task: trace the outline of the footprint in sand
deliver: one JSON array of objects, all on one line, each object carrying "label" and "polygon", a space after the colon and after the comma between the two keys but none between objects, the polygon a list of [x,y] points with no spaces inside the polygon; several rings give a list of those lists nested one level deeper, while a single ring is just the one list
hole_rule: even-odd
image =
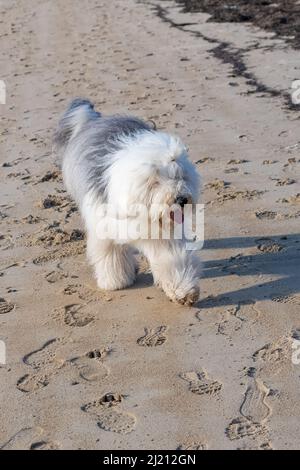
[{"label": "footprint in sand", "polygon": [[137,340],[137,342],[140,346],[153,347],[161,345],[165,343],[167,339],[167,337],[164,332],[166,332],[168,327],[163,325],[156,328],[149,328],[149,330],[146,326],[144,329],[145,331],[145,335],[141,337]]},{"label": "footprint in sand", "polygon": [[189,382],[189,390],[193,393],[200,395],[208,394],[209,395],[214,395],[218,393],[222,388],[222,384],[215,380],[209,378],[206,372],[202,370],[203,371],[197,372],[189,372],[181,374],[180,377],[188,382]]},{"label": "footprint in sand", "polygon": [[58,450],[62,447],[61,446],[58,442],[54,441],[40,440],[42,441],[38,441],[31,444],[30,449],[31,450]]},{"label": "footprint in sand", "polygon": [[266,253],[277,253],[281,251],[284,247],[284,246],[269,238],[263,238],[261,239],[257,239],[256,242],[257,247],[259,251]]},{"label": "footprint in sand", "polygon": [[273,211],[263,210],[259,210],[261,211],[256,211],[255,214],[256,218],[260,219],[261,220],[275,220],[278,215],[278,213]]},{"label": "footprint in sand", "polygon": [[263,423],[268,419],[271,414],[272,410],[266,401],[266,399],[270,391],[264,384],[260,379],[254,379],[247,389],[240,410],[241,415],[250,420],[254,423]]},{"label": "footprint in sand", "polygon": [[15,305],[7,301],[3,298],[0,298],[0,315],[8,313],[14,309]]},{"label": "footprint in sand", "polygon": [[20,238],[18,243],[22,246],[42,246],[46,248],[53,247],[59,247],[67,245],[75,242],[82,241],[84,238],[83,232],[78,229],[74,229],[70,232],[61,227],[60,222],[55,222],[46,225],[39,230],[31,234],[23,234]]},{"label": "footprint in sand", "polygon": [[221,194],[215,199],[211,201],[207,202],[207,204],[212,204],[217,203],[222,204],[228,201],[244,199],[242,200],[252,200],[260,196],[265,193],[265,191],[249,190],[231,190],[225,192]]},{"label": "footprint in sand", "polygon": [[62,318],[66,325],[73,327],[84,327],[90,323],[94,320],[93,316],[86,312],[86,305],[76,304],[70,304],[55,310],[54,314],[54,318],[61,320]]},{"label": "footprint in sand", "polygon": [[124,434],[128,434],[134,430],[136,423],[136,417],[131,413],[119,409],[120,404],[123,400],[123,396],[119,394],[109,393],[97,400],[82,406],[82,410],[93,416],[96,420],[99,427],[104,430]]},{"label": "footprint in sand", "polygon": [[240,305],[238,305],[227,309],[223,314],[222,312],[222,320],[221,322],[217,324],[217,334],[219,334],[227,336],[228,336],[230,339],[233,334],[241,329],[243,325],[244,319],[237,314],[240,310]]},{"label": "footprint in sand", "polygon": [[278,218],[286,220],[298,218],[300,217],[300,211],[292,211],[284,214],[280,214],[280,217]]},{"label": "footprint in sand", "polygon": [[249,451],[258,450],[273,450],[273,447],[271,443],[269,442],[264,442],[258,445],[253,444],[251,445],[244,444],[239,447],[237,447],[237,450]]},{"label": "footprint in sand", "polygon": [[21,220],[23,223],[32,224],[36,224],[42,221],[43,219],[42,220],[39,216],[35,216],[31,214],[29,214],[21,219]]},{"label": "footprint in sand", "polygon": [[272,297],[271,301],[285,304],[292,304],[300,306],[300,295],[294,294],[296,295],[281,295]]},{"label": "footprint in sand", "polygon": [[230,440],[235,440],[247,437],[255,438],[259,436],[264,436],[268,431],[267,427],[263,424],[255,423],[248,419],[244,417],[240,417],[231,421],[230,425],[226,428],[225,432],[227,436]]},{"label": "footprint in sand", "polygon": [[40,348],[24,356],[23,359],[24,364],[31,367],[35,372],[27,373],[20,378],[17,382],[17,388],[24,393],[29,393],[45,387],[49,384],[52,377],[58,373],[61,368],[65,365],[65,361],[58,356],[58,350],[61,345],[64,344],[64,340],[55,338],[48,341]]},{"label": "footprint in sand", "polygon": [[179,451],[186,450],[207,450],[208,448],[208,446],[205,440],[192,439],[188,439],[178,446],[177,450],[181,450]]},{"label": "footprint in sand", "polygon": [[43,429],[39,427],[27,427],[29,428],[24,428],[20,430],[15,434],[9,438],[9,440],[2,445],[0,445],[0,450],[27,450],[31,448],[32,442],[40,437],[43,433]]},{"label": "footprint in sand", "polygon": [[41,201],[40,200],[39,207],[40,207],[44,209],[48,209],[53,208],[57,209],[57,210],[67,206],[70,202],[68,199],[62,196],[57,195],[53,194],[49,194],[46,198]]},{"label": "footprint in sand", "polygon": [[36,184],[38,183],[42,183],[51,181],[57,181],[62,182],[62,175],[59,169],[52,169],[54,170],[49,170],[41,177],[37,180]]},{"label": "footprint in sand", "polygon": [[28,354],[23,357],[23,362],[28,365],[35,369],[39,369],[55,362],[59,365],[63,364],[64,361],[60,358],[58,358],[57,354],[59,347],[65,344],[65,340],[60,338],[55,338],[48,341],[40,348]]},{"label": "footprint in sand", "polygon": [[26,374],[20,378],[17,382],[17,388],[21,391],[25,393],[29,393],[45,387],[49,384],[50,380],[50,375],[46,375],[48,374],[44,372],[38,372],[34,374]]},{"label": "footprint in sand", "polygon": [[272,450],[274,449],[272,443],[268,441],[267,442],[263,442],[263,443],[259,445],[259,450]]},{"label": "footprint in sand", "polygon": [[276,181],[276,186],[285,186],[294,184],[297,182],[294,179],[290,178],[272,178],[270,179]]},{"label": "footprint in sand", "polygon": [[68,275],[67,274],[60,271],[53,271],[49,273],[47,273],[45,277],[48,282],[52,284],[62,280],[68,277]]},{"label": "footprint in sand", "polygon": [[101,349],[96,349],[85,354],[85,355],[71,359],[70,362],[71,365],[76,367],[80,378],[88,382],[93,382],[100,381],[106,378],[109,374],[109,370],[106,365],[103,364],[103,358],[107,356],[110,352],[110,348],[103,348]]},{"label": "footprint in sand", "polygon": [[[234,165],[247,163],[250,161],[243,159],[232,159],[226,162],[227,165]],[[244,136],[239,136],[242,137],[246,137]]]},{"label": "footprint in sand", "polygon": [[291,363],[291,359],[293,348],[292,349],[293,341],[299,339],[299,330],[294,330],[289,335],[281,337],[271,343],[265,345],[254,353],[252,357],[253,357],[254,361],[259,361],[263,364],[267,365],[268,370],[272,370],[273,373],[277,373]]},{"label": "footprint in sand", "polygon": [[11,234],[4,234],[6,235],[0,234],[0,246],[2,251],[4,251],[14,247],[14,244],[13,239]]},{"label": "footprint in sand", "polygon": [[6,443],[0,446],[0,450],[53,450],[58,449],[61,447],[59,443],[54,441],[50,441],[46,439],[41,439],[42,435],[44,434],[44,430],[39,427],[27,427],[29,428],[24,428],[19,431],[11,437],[9,439]]},{"label": "footprint in sand", "polygon": [[74,241],[62,246],[57,249],[54,249],[50,252],[46,254],[38,256],[38,257],[33,259],[32,262],[37,265],[41,265],[55,260],[59,260],[68,257],[74,257],[81,254],[85,253],[85,241]]},{"label": "footprint in sand", "polygon": [[275,202],[278,202],[288,204],[296,205],[300,203],[300,193],[298,193],[288,198],[279,199],[279,200]]},{"label": "footprint in sand", "polygon": [[64,288],[63,293],[66,295],[77,295],[79,299],[84,300],[86,303],[99,301],[101,300],[110,301],[112,300],[112,296],[108,292],[97,289],[90,288],[90,287],[78,284],[71,284]]},{"label": "footprint in sand", "polygon": [[231,421],[225,432],[227,436],[230,440],[234,440],[246,437],[256,438],[261,436],[265,438],[268,434],[268,429],[265,424],[271,414],[272,410],[266,400],[270,390],[265,385],[260,379],[253,379],[245,392],[244,398],[240,408],[240,412],[241,416]]}]

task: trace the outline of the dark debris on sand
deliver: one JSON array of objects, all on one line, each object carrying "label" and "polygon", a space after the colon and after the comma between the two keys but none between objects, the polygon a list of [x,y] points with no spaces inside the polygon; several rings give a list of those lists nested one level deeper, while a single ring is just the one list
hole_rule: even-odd
[{"label": "dark debris on sand", "polygon": [[216,22],[249,22],[267,31],[275,33],[277,37],[283,38],[295,48],[300,48],[300,2],[296,0],[232,0],[228,1],[220,0],[176,0],[176,2],[182,5],[185,12],[204,12],[210,14],[211,18],[207,21]]}]

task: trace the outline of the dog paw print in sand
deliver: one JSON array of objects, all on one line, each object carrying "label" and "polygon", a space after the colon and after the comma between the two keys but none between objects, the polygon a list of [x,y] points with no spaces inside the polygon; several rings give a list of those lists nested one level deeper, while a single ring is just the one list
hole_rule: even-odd
[{"label": "dog paw print in sand", "polygon": [[156,328],[150,328],[144,327],[145,335],[141,337],[137,340],[137,343],[141,346],[148,347],[152,347],[159,346],[165,343],[167,339],[167,337],[164,332],[166,332],[168,327],[163,325]]},{"label": "dog paw print in sand", "polygon": [[93,382],[100,381],[106,378],[109,374],[109,370],[103,362],[104,358],[112,351],[108,348],[103,348],[101,349],[97,349],[90,351],[82,356],[77,357],[70,360],[70,364],[75,367],[78,373],[79,377],[85,381],[89,382]]},{"label": "dog paw print in sand", "polygon": [[82,410],[92,416],[96,420],[97,424],[101,429],[122,434],[128,434],[134,430],[136,423],[136,419],[135,415],[121,409],[121,404],[124,398],[122,395],[115,393],[107,393],[98,400],[94,401],[82,406]]},{"label": "dog paw print in sand", "polygon": [[222,384],[216,380],[211,379],[206,372],[203,370],[199,372],[191,372],[183,373],[179,376],[185,381],[189,382],[189,390],[193,393],[200,395],[214,395],[218,393],[222,389]]},{"label": "dog paw print in sand", "polygon": [[3,298],[1,296],[0,301],[0,315],[9,313],[10,312],[15,308],[15,306],[14,304],[7,301]]},{"label": "dog paw print in sand", "polygon": [[63,367],[65,363],[63,359],[59,357],[58,353],[59,347],[63,344],[63,340],[59,339],[51,339],[45,343],[42,347],[24,356],[23,360],[24,364],[30,367],[31,371],[22,376],[17,382],[17,388],[24,393],[29,393],[45,387],[49,384],[52,377],[57,374],[59,370]]},{"label": "dog paw print in sand", "polygon": [[87,325],[93,321],[94,317],[89,313],[87,305],[75,304],[70,304],[60,308],[56,309],[54,312],[54,318],[63,321],[67,325],[71,327],[83,327]]}]

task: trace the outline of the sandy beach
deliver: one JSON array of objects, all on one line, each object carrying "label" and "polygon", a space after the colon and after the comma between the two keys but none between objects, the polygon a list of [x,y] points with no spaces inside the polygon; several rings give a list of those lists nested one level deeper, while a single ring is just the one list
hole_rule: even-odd
[{"label": "sandy beach", "polygon": [[[0,241],[0,339],[6,348],[6,363],[0,364],[0,449],[300,449],[300,367],[295,360],[295,348],[300,349],[300,143],[299,130],[300,108],[289,103],[292,81],[300,78],[299,51],[289,42],[251,24],[206,22],[210,14],[182,12],[182,6],[174,1],[100,0],[4,0],[0,2],[0,79],[6,84],[6,104],[0,104],[1,122],[0,149],[1,162]],[[99,290],[85,256],[85,234],[78,210],[64,189],[58,158],[52,151],[52,137],[59,118],[71,99],[78,96],[90,98],[101,113],[130,113],[156,122],[158,128],[178,134],[189,147],[190,154],[204,181],[202,200],[205,205],[205,244],[200,254],[203,264],[200,300],[192,308],[173,304],[152,283],[152,278],[143,263],[136,284],[129,289],[111,292]]]}]

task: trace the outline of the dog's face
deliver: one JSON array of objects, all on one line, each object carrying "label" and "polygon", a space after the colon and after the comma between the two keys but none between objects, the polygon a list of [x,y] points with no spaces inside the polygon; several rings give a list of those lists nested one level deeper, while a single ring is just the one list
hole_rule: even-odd
[{"label": "dog's face", "polygon": [[199,176],[193,164],[189,161],[185,150],[176,158],[172,158],[167,162],[153,169],[150,179],[148,198],[149,202],[150,218],[154,220],[165,218],[170,218],[172,222],[181,223],[183,220],[184,207],[188,204],[192,204],[197,202],[199,191]]},{"label": "dog's face", "polygon": [[183,219],[183,210],[186,204],[193,204],[197,202],[200,188],[200,177],[195,167],[188,158],[187,150],[179,139],[165,134],[155,134],[149,137],[148,141],[133,145],[129,149],[128,159],[118,159],[117,166],[111,176],[111,188],[112,202],[120,207],[124,215],[130,213],[130,208],[140,205],[147,206],[149,218],[154,221],[160,221],[165,217],[174,222],[181,223]]}]

